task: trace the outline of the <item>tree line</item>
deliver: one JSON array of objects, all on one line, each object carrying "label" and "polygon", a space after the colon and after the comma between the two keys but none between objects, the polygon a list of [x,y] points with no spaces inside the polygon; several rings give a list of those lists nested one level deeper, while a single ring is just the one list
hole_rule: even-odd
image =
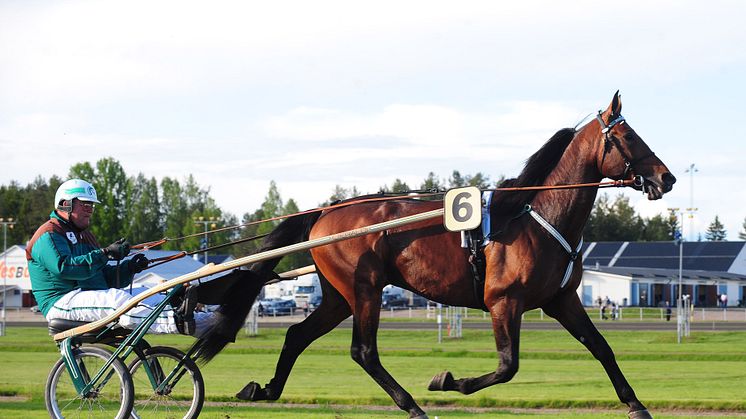
[{"label": "tree line", "polygon": [[[239,229],[229,229],[209,235],[209,246],[261,236],[272,230],[280,221],[261,223],[256,221],[299,212],[298,204],[291,198],[284,201],[275,182],[271,181],[265,199],[259,208],[245,213],[240,218],[221,209],[211,196],[209,189],[199,185],[191,174],[180,180],[167,176],[159,180],[141,173],[129,176],[117,160],[107,156],[94,164],[83,162],[73,165],[64,180],[56,175],[46,179],[39,176],[25,187],[14,181],[7,185],[0,185],[0,217],[13,217],[16,225],[7,231],[8,244],[26,243],[37,228],[49,218],[57,188],[66,179],[78,177],[89,181],[95,186],[102,205],[94,211],[90,228],[102,246],[125,236],[132,243],[142,243],[166,238],[175,239],[162,245],[160,249],[195,251],[204,247],[204,230],[240,225],[246,225]],[[636,214],[627,197],[620,194],[612,200],[605,194],[601,194],[595,204],[584,232],[585,241],[671,241],[680,227],[675,212],[644,219]],[[398,178],[390,185],[382,185],[377,192],[398,193],[414,191],[443,191],[452,187],[473,186],[483,189],[495,188],[504,178],[493,181],[484,173],[463,174],[455,170],[446,178],[441,178],[431,171],[419,185],[410,185]],[[356,187],[345,188],[337,185],[327,199],[318,205],[323,207],[334,201],[362,195]],[[257,249],[261,241],[257,239],[243,242],[220,251],[238,256],[248,255]],[[724,240],[727,234],[717,215],[705,234],[705,240]],[[296,254],[284,259],[278,269],[297,267],[310,262],[308,254]],[[743,232],[739,233],[739,239],[746,239],[746,219]]]}]

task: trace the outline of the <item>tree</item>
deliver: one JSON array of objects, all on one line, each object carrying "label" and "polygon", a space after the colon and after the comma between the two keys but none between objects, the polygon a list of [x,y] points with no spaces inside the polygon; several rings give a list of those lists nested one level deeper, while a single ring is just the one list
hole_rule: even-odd
[{"label": "tree", "polygon": [[[246,213],[243,215],[242,224],[250,224],[243,227],[240,233],[241,238],[249,238],[270,233],[282,220],[258,222],[284,215],[294,214],[299,212],[297,204],[292,198],[285,205],[275,181],[271,181],[268,192],[260,208],[253,213]],[[290,254],[284,257],[275,269],[276,272],[281,272],[311,264],[312,260],[308,252]],[[241,256],[254,253],[261,247],[261,240],[254,240],[242,243],[234,247],[233,254],[237,256]],[[341,192],[345,188],[338,188],[335,193]]]},{"label": "tree", "polygon": [[488,176],[479,172],[474,175],[462,175],[458,170],[454,170],[448,180],[448,188],[454,188],[468,186],[474,186],[480,189],[488,189],[492,187],[492,185]]},{"label": "tree", "polygon": [[0,186],[0,216],[6,219],[13,218],[15,225],[7,230],[8,245],[26,243],[40,225],[47,221],[51,212],[54,208],[54,195],[62,181],[58,176],[53,176],[47,181],[39,175],[33,182],[23,187],[17,182],[13,181],[7,186]]},{"label": "tree", "polygon": [[466,183],[470,186],[474,186],[480,189],[480,190],[487,189],[491,187],[489,176],[485,175],[478,171],[474,176],[469,175],[465,176]]},{"label": "tree", "polygon": [[133,243],[139,243],[156,240],[162,238],[163,231],[161,221],[162,216],[158,188],[158,184],[155,178],[147,179],[141,172],[137,177],[129,179],[127,198],[128,202],[127,207],[127,237]]},{"label": "tree", "polygon": [[[635,214],[634,208],[629,204],[629,198],[621,194],[617,196],[613,204],[610,203],[607,194],[602,194],[597,200],[584,230],[584,237],[586,241],[631,241],[644,239],[645,222],[642,218]],[[655,230],[660,230],[660,226],[655,226]],[[662,222],[662,220],[655,222],[658,223]]]},{"label": "tree", "polygon": [[420,189],[424,191],[433,191],[433,192],[445,190],[445,186],[441,182],[439,178],[432,172],[429,172],[427,177],[420,186]]},{"label": "tree", "polygon": [[645,241],[664,241],[673,240],[674,236],[671,229],[670,221],[667,216],[665,219],[661,213],[649,219],[643,219],[643,229],[640,233],[638,240]]},{"label": "tree", "polygon": [[454,170],[448,181],[449,187],[449,188],[453,188],[462,187],[467,185],[467,181],[462,176],[458,170]]},{"label": "tree", "polygon": [[350,188],[345,188],[339,185],[335,185],[334,191],[330,197],[325,201],[319,204],[318,207],[323,207],[328,206],[335,202],[359,196],[361,195],[360,191],[354,186]]},{"label": "tree", "polygon": [[714,220],[709,226],[706,232],[705,237],[707,241],[724,241],[727,235],[727,233],[723,225],[719,220],[719,217],[716,215]]},{"label": "tree", "polygon": [[739,232],[739,239],[744,240],[746,240],[746,217],[744,220],[743,227],[743,231],[741,232]]},{"label": "tree", "polygon": [[668,209],[669,213],[666,222],[671,239],[675,239],[677,231],[681,232],[681,227],[679,223],[679,219],[674,209]]},{"label": "tree", "polygon": [[[188,218],[188,214],[186,202],[182,198],[182,191],[181,186],[177,180],[165,176],[161,181],[162,198],[161,203],[162,209],[164,216],[162,223],[163,232],[165,237],[174,238],[181,237],[184,226]],[[180,243],[169,241],[162,246],[167,250],[177,250],[182,248]],[[189,220],[188,224],[194,233],[194,225],[193,220]]]}]

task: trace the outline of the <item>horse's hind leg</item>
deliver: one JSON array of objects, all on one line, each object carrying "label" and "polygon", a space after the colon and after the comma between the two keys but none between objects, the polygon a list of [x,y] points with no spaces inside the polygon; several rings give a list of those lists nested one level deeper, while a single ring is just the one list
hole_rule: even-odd
[{"label": "horse's hind leg", "polygon": [[499,365],[496,371],[477,377],[458,379],[454,379],[451,373],[446,371],[436,375],[428,386],[428,390],[434,391],[438,390],[443,391],[453,390],[466,394],[470,394],[486,387],[510,381],[518,371],[519,363],[519,342],[521,315],[523,304],[522,299],[503,297],[490,307],[494,333],[499,359]]},{"label": "horse's hind leg", "polygon": [[377,348],[376,332],[378,327],[380,310],[367,308],[360,311],[372,310],[376,313],[363,313],[355,316],[351,349],[351,356],[389,395],[399,408],[409,413],[410,418],[426,419],[427,415],[417,404],[409,393],[400,386],[381,364]]},{"label": "horse's hind leg", "polygon": [[427,415],[417,404],[412,397],[388,372],[381,364],[377,347],[377,333],[380,317],[382,290],[372,285],[375,281],[371,278],[360,278],[373,276],[380,274],[381,270],[373,268],[363,269],[359,266],[355,274],[356,278],[353,335],[351,347],[351,356],[389,395],[399,408],[409,413],[410,418],[426,419]]},{"label": "horse's hind leg", "polygon": [[281,395],[294,364],[298,357],[313,341],[335,328],[341,321],[350,316],[351,312],[348,304],[335,288],[330,287],[326,281],[322,279],[323,297],[320,306],[301,322],[288,328],[282,350],[276,366],[275,375],[263,389],[258,383],[252,381],[248,384],[235,396],[240,399],[254,401],[265,400],[277,400]]},{"label": "horse's hind leg", "polygon": [[617,363],[612,350],[606,341],[593,324],[582,305],[577,294],[573,290],[560,295],[551,302],[543,307],[545,312],[556,319],[601,362],[614,387],[620,401],[629,405],[629,418],[651,418],[646,408],[637,398],[632,388],[626,380]]}]

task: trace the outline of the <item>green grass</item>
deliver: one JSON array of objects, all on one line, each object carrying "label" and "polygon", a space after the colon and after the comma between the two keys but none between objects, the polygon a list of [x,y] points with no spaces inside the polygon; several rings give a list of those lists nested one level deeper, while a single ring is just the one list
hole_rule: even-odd
[{"label": "green grass", "polygon": [[[497,410],[469,413],[468,408],[546,408],[611,410],[608,417],[619,417],[624,410],[600,364],[589,355],[585,348],[563,331],[522,331],[520,372],[510,383],[494,386],[468,396],[455,393],[430,392],[425,389],[433,375],[447,369],[459,377],[480,375],[495,370],[497,363],[492,334],[487,331],[464,330],[464,339],[446,339],[438,345],[436,332],[382,330],[379,335],[382,363],[433,417],[486,417],[518,415]],[[746,411],[743,393],[746,386],[746,332],[696,332],[683,344],[677,346],[673,332],[643,332],[609,331],[604,334],[617,355],[620,366],[639,397],[651,410],[692,409],[727,412]],[[399,410],[376,411],[323,407],[330,404],[393,407],[392,401],[349,356],[350,330],[341,329],[334,331],[313,344],[298,360],[280,402],[293,404],[312,403],[322,407],[293,409],[302,418],[323,417],[404,417]],[[250,381],[265,383],[272,377],[284,336],[283,329],[261,329],[259,337],[247,337],[241,332],[238,340],[212,362],[202,368],[208,401],[224,403],[208,408],[201,417],[295,417],[285,408],[235,403],[234,394]],[[0,417],[17,417],[14,409],[39,413],[44,418],[43,388],[49,369],[59,357],[56,346],[43,328],[9,328],[7,336],[0,338],[0,395],[26,397],[30,401],[23,403],[0,402]],[[184,336],[148,336],[151,344],[174,346],[184,350],[192,340]],[[441,406],[458,407],[459,411],[438,411]],[[567,417],[584,416],[583,411],[567,412]],[[527,417],[545,415],[540,412],[524,412]],[[604,417],[598,410],[585,417]]]},{"label": "green grass", "polygon": [[[405,416],[401,411],[393,409],[331,405],[320,405],[312,407],[295,407],[284,405],[235,404],[209,405],[203,408],[200,418],[213,419],[237,419],[241,418],[282,419],[292,418],[315,419],[379,419],[404,418]],[[541,418],[568,419],[619,418],[625,415],[619,411],[581,409],[580,410],[550,411],[495,409],[475,411],[458,410],[433,407],[427,410],[430,418],[452,419],[516,418]],[[0,413],[5,417],[22,417],[26,419],[42,419],[48,417],[43,402],[7,403],[0,403]],[[680,419],[701,417],[695,412],[673,412],[654,415],[659,419],[675,418]],[[742,417],[735,414],[722,413],[718,418],[733,418]]]}]

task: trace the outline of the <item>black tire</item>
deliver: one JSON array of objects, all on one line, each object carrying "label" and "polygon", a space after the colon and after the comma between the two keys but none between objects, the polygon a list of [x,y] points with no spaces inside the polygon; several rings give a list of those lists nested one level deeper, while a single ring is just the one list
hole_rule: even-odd
[{"label": "black tire", "polygon": [[[111,418],[124,419],[129,417],[133,406],[134,396],[133,386],[129,371],[121,360],[116,358],[106,372],[112,374],[108,380],[104,379],[104,384],[100,385],[94,393],[87,397],[82,397],[77,394],[71,377],[62,358],[54,365],[48,377],[45,388],[45,403],[51,418],[77,417],[94,418]],[[112,356],[111,351],[99,347],[90,346],[73,349],[72,356],[80,367],[86,384]]]},{"label": "black tire", "polygon": [[[204,403],[204,380],[196,363],[179,350],[169,347],[153,347],[144,350],[144,358],[138,358],[130,363],[129,368],[134,385],[135,393],[134,407],[131,414],[132,418],[197,418]],[[143,365],[146,359],[151,367],[158,385],[169,375],[179,362],[183,360],[183,366],[175,376],[178,381],[167,390],[166,394],[157,394]]]}]

